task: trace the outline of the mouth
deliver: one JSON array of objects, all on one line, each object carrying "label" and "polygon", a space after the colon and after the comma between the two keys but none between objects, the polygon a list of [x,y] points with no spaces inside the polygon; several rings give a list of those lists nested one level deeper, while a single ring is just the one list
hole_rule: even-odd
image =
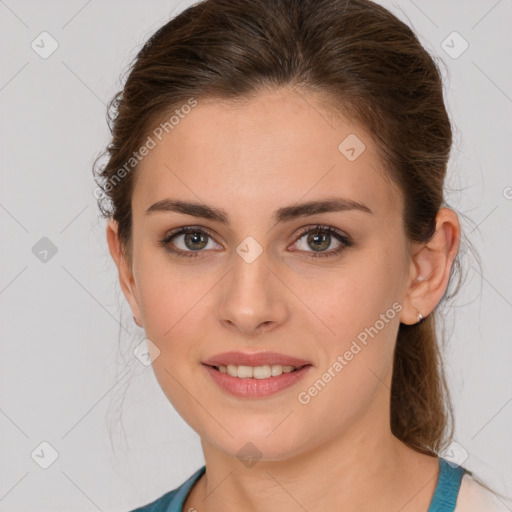
[{"label": "mouth", "polygon": [[206,370],[213,382],[222,393],[241,399],[262,399],[280,393],[287,389],[291,390],[300,381],[314,368],[311,363],[291,365],[273,364],[260,364],[256,366],[236,364],[204,364],[200,365]]}]

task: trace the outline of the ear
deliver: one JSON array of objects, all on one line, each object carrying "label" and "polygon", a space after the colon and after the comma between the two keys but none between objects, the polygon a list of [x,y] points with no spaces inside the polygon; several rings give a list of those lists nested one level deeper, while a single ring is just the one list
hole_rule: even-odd
[{"label": "ear", "polygon": [[440,301],[444,294],[448,285],[452,264],[456,257],[460,246],[460,225],[456,213],[448,208],[440,208],[436,216],[436,230],[432,239],[426,244],[414,243],[409,286],[401,317],[401,322],[410,325],[418,322],[418,314],[420,311],[424,318],[428,316]]},{"label": "ear", "polygon": [[117,266],[120,284],[123,293],[131,308],[134,319],[138,326],[142,326],[140,319],[141,317],[139,304],[135,282],[131,268],[131,263],[128,259],[127,255],[123,253],[122,244],[118,234],[118,223],[111,218],[107,224],[106,235],[110,253]]}]

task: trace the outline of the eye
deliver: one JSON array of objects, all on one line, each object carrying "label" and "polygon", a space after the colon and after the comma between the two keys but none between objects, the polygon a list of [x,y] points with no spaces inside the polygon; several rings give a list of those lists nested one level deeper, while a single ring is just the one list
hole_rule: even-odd
[{"label": "eye", "polygon": [[[159,243],[168,251],[180,257],[193,258],[197,257],[199,252],[208,247],[208,238],[211,238],[210,234],[203,229],[191,226],[187,227],[179,228],[167,234]],[[178,240],[183,237],[181,241],[175,242],[175,240]]]},{"label": "eye", "polygon": [[[334,228],[328,226],[316,225],[317,226],[304,228],[301,232],[296,242],[305,238],[305,242],[300,250],[305,250],[305,252],[313,252],[308,257],[316,258],[321,257],[329,257],[338,255],[347,247],[351,247],[353,244],[351,238]],[[329,251],[325,251],[331,244],[333,242],[333,238],[339,243],[338,247]],[[303,247],[314,247],[313,251],[309,251]]]}]

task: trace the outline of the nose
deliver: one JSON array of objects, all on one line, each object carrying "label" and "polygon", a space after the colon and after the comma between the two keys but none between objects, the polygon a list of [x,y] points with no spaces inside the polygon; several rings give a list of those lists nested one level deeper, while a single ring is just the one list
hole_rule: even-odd
[{"label": "nose", "polygon": [[233,267],[225,279],[217,310],[218,320],[227,328],[249,337],[254,337],[273,330],[286,323],[289,317],[289,292],[286,286],[278,276],[276,271],[270,267],[267,255],[264,250],[253,262],[248,262],[237,254],[234,259]]}]

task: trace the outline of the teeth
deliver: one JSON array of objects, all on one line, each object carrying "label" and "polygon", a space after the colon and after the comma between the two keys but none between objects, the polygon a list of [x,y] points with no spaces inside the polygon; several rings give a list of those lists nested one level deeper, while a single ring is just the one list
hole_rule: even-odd
[{"label": "teeth", "polygon": [[252,367],[253,366],[237,365],[220,365],[216,368],[222,373],[226,373],[233,377],[262,379],[279,376],[283,373],[289,373],[295,370],[295,367],[287,365],[267,365]]}]

